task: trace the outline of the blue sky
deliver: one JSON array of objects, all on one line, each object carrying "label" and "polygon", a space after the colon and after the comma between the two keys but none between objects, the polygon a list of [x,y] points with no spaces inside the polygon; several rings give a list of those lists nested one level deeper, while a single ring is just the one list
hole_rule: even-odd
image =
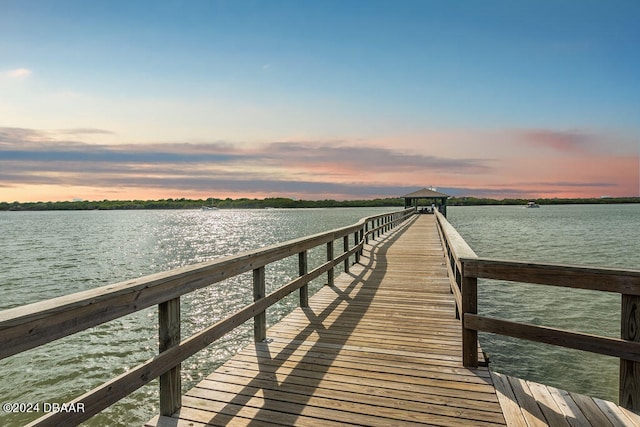
[{"label": "blue sky", "polygon": [[[640,92],[640,3],[631,1],[474,1],[444,2],[426,1],[215,1],[166,2],[4,1],[0,5],[0,158],[0,200],[55,198],[123,198],[144,192],[154,197],[245,196],[345,197],[371,194],[392,196],[406,188],[437,185],[457,194],[560,196],[638,195]],[[308,161],[308,152],[324,160],[322,153],[375,151],[368,161]],[[288,143],[295,143],[300,156],[267,156],[270,148],[277,154]],[[251,192],[250,181],[266,177],[274,185]],[[461,163],[474,167],[445,170],[436,166]],[[522,170],[543,163],[545,168],[522,175]],[[411,159],[424,159],[423,171]],[[207,152],[203,159],[186,153]],[[45,165],[47,154],[57,167]],[[196,175],[185,176],[185,165]],[[336,194],[336,182],[346,189]],[[74,158],[80,147],[85,156]],[[159,178],[160,170],[173,171]]]}]

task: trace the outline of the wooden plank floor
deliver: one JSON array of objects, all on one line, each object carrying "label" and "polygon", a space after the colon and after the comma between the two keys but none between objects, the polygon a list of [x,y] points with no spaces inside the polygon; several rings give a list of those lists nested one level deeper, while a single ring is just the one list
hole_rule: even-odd
[{"label": "wooden plank floor", "polygon": [[600,399],[562,390],[549,386],[497,373],[492,371],[493,378],[508,426],[513,427],[559,426],[572,427],[607,427],[630,426],[640,427],[640,416],[611,402]]},{"label": "wooden plank floor", "polygon": [[382,426],[425,425],[446,426],[509,426],[522,427],[553,426],[640,426],[640,417],[612,403],[488,371],[486,367],[473,370],[462,368],[460,321],[455,319],[454,303],[433,216],[421,215],[410,220],[408,225],[370,243],[360,264],[336,278],[334,286],[326,286],[311,298],[309,308],[295,310],[267,331],[268,342],[249,345],[186,394],[182,400],[183,408],[172,417],[154,417],[146,426],[164,427],[217,425]]},{"label": "wooden plank floor", "polygon": [[249,345],[185,395],[182,400],[183,408],[173,417],[155,417],[148,426],[261,425],[339,426],[352,425],[384,426],[423,425],[452,426],[505,426],[505,420],[487,368],[472,370],[461,367],[460,321],[455,319],[454,303],[433,215],[420,215],[411,220],[410,226],[394,231],[372,243],[357,266],[335,278],[335,286],[326,286],[310,299],[310,307],[296,310],[267,331],[268,342]]}]

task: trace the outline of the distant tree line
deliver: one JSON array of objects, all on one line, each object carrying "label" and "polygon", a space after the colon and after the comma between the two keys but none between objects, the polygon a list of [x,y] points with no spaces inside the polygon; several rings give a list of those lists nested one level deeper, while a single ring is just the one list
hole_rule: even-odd
[{"label": "distant tree line", "polygon": [[[226,209],[302,208],[349,207],[404,207],[404,198],[380,198],[368,200],[349,200],[345,201],[329,200],[296,200],[289,198],[276,198],[254,199],[245,198],[235,199],[228,198],[224,199],[215,198],[201,199],[170,199],[156,200],[117,200],[83,201],[39,202],[0,202],[0,211],[33,211],[56,210],[121,210],[144,209],[199,209],[204,206]],[[536,199],[537,203],[541,205],[566,204],[607,204],[640,203],[640,197],[625,197],[623,198],[570,198]],[[506,205],[524,205],[531,199],[498,199],[463,197],[452,197],[446,202],[450,206]]]},{"label": "distant tree line", "polygon": [[528,201],[535,200],[538,205],[556,205],[579,204],[617,204],[640,203],[640,197],[625,197],[615,198],[611,197],[593,198],[559,198],[537,199],[517,199],[513,198],[505,199],[476,198],[472,197],[452,197],[446,202],[450,206],[467,206],[490,205],[526,205]]},{"label": "distant tree line", "polygon": [[145,209],[199,209],[204,206],[222,209],[253,209],[276,208],[310,208],[333,207],[370,207],[403,206],[403,199],[395,198],[341,201],[331,200],[296,200],[288,198],[276,198],[254,199],[245,198],[235,199],[228,198],[224,199],[213,198],[203,199],[182,199],[140,200],[118,200],[84,201],[38,202],[15,202],[9,203],[0,201],[0,211],[32,211],[55,210],[122,210]]}]

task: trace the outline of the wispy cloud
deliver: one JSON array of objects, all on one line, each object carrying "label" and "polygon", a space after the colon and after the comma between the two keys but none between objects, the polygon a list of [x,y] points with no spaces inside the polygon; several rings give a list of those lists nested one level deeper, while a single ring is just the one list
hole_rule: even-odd
[{"label": "wispy cloud", "polygon": [[516,134],[526,143],[533,146],[548,148],[562,152],[584,152],[589,151],[594,140],[594,136],[587,133],[575,131],[559,131],[539,129],[516,131]]},{"label": "wispy cloud", "polygon": [[528,144],[558,153],[567,152],[572,156],[545,154],[544,162],[535,156],[514,156],[512,151],[505,157],[493,149],[492,157],[436,155],[436,150],[430,144],[399,147],[366,145],[362,140],[314,141],[310,140],[276,141],[252,145],[218,141],[193,143],[107,144],[98,142],[114,134],[110,130],[91,128],[48,130],[0,127],[0,187],[42,186],[91,187],[108,193],[116,188],[122,195],[128,190],[154,189],[156,194],[195,194],[228,196],[253,194],[257,197],[268,195],[314,198],[326,197],[337,198],[378,197],[400,195],[433,183],[449,194],[462,196],[525,197],[532,195],[551,197],[609,194],[629,195],[637,193],[639,160],[637,156],[604,154],[589,150],[590,134],[569,133],[544,130],[518,131],[520,147]]},{"label": "wispy cloud", "polygon": [[332,194],[348,196],[390,195],[416,189],[408,183],[388,182],[379,175],[385,172],[405,172],[416,177],[415,182],[421,182],[420,173],[427,169],[433,172],[455,170],[459,173],[478,173],[489,169],[484,160],[440,158],[386,148],[351,145],[346,142],[306,141],[292,142],[274,142],[253,146],[236,146],[225,142],[195,143],[135,144],[106,145],[86,143],[79,139],[88,134],[112,134],[106,129],[71,129],[52,131],[17,128],[0,128],[0,179],[5,185],[40,184],[168,188],[197,191],[220,189],[228,192],[247,191],[284,194]]},{"label": "wispy cloud", "polygon": [[91,128],[75,128],[73,129],[61,129],[53,132],[62,135],[112,135],[116,133],[108,130]]},{"label": "wispy cloud", "polygon": [[417,172],[427,170],[448,171],[455,170],[466,173],[472,173],[487,172],[490,168],[485,159],[457,159],[432,156],[390,148],[362,146],[336,142],[332,143],[324,142],[274,142],[262,149],[260,155],[270,161],[283,162],[294,162],[310,167],[323,168],[327,167],[351,170],[364,171],[366,167],[376,171],[392,170],[399,171],[413,171]]},{"label": "wispy cloud", "polygon": [[32,75],[32,71],[30,69],[24,68],[18,68],[16,69],[8,70],[0,72],[0,76],[1,76],[13,79],[23,79],[28,77]]}]

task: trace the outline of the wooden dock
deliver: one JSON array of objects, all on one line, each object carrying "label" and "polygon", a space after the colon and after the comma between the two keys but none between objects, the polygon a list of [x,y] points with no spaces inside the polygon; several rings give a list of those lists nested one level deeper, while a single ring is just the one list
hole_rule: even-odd
[{"label": "wooden dock", "polygon": [[405,228],[378,241],[361,257],[359,265],[336,278],[333,286],[325,286],[309,300],[309,307],[297,309],[267,331],[267,342],[251,344],[182,397],[182,407],[177,415],[183,422],[167,417],[156,417],[148,426],[243,425],[366,425],[377,426],[431,424],[445,426],[491,426],[506,425],[487,367],[470,370],[461,366],[460,321],[455,318],[455,303],[451,294],[441,247],[433,216],[417,216],[409,231]]},{"label": "wooden dock", "polygon": [[[219,425],[382,426],[424,425],[443,426],[631,426],[640,427],[640,271],[537,263],[479,258],[441,214],[416,216],[414,208],[371,216],[348,226],[219,259],[52,299],[0,312],[0,360],[152,306],[158,306],[159,354],[67,403],[85,409],[77,412],[50,412],[33,421],[29,426],[76,426],[159,377],[159,414],[145,425],[163,427]],[[605,337],[488,317],[478,313],[477,293],[478,279],[493,279],[619,293],[621,297],[621,338]],[[612,356],[620,360],[620,402],[624,406],[492,372],[487,367],[476,338],[479,330]],[[253,302],[186,338],[181,336],[180,296],[248,272],[253,272]],[[253,318],[255,340],[199,384],[182,396],[180,363]],[[299,276],[267,294],[265,288],[265,266],[289,257],[298,257]],[[267,330],[265,310],[296,290],[300,296],[300,307]],[[317,266],[308,265],[308,250],[325,247],[327,261]],[[325,275],[328,284],[309,299],[308,282]],[[343,263],[345,272],[335,278],[334,268]]]},{"label": "wooden dock", "polygon": [[434,216],[421,215],[411,220],[409,226],[395,230],[369,246],[356,266],[336,278],[333,285],[324,287],[310,299],[308,307],[297,309],[267,331],[266,341],[249,345],[182,397],[182,408],[171,417],[157,415],[146,426],[164,427],[217,425],[380,426],[428,425],[443,426],[526,426],[562,425],[599,426],[640,425],[640,417],[611,403],[561,391],[552,396],[545,387],[546,394],[535,384],[493,373],[499,391],[494,386],[492,375],[486,367],[471,369],[462,367],[461,321],[455,317],[455,304]]}]

